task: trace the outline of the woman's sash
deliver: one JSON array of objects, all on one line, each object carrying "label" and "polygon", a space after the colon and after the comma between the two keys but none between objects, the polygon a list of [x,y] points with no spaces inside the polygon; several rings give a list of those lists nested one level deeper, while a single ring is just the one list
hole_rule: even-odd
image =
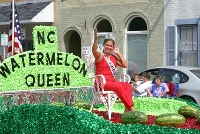
[{"label": "woman's sash", "polygon": [[104,56],[105,59],[108,65],[113,76],[114,78],[116,73],[116,68],[114,64],[110,59],[110,57],[106,57]]}]

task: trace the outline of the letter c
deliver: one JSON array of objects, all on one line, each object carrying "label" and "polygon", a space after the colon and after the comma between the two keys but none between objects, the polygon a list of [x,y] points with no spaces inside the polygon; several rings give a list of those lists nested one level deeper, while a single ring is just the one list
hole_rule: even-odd
[{"label": "letter c", "polygon": [[51,35],[55,35],[55,32],[54,31],[50,31],[48,34],[47,38],[48,42],[53,43],[55,42],[55,40],[51,40],[50,37]]}]

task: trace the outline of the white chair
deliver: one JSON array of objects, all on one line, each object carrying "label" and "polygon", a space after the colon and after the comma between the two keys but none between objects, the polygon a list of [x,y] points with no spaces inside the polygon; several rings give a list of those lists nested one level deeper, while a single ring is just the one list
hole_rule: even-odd
[{"label": "white chair", "polygon": [[[92,112],[93,106],[95,103],[100,101],[101,102],[106,106],[108,113],[108,118],[110,121],[112,112],[112,107],[116,101],[118,97],[117,96],[114,91],[106,91],[104,90],[104,86],[106,83],[105,77],[102,75],[96,75],[94,78],[94,98],[92,102],[91,110]],[[121,74],[123,75],[120,75],[119,81],[126,82],[124,81],[129,82],[130,82],[130,76],[126,74]]]}]

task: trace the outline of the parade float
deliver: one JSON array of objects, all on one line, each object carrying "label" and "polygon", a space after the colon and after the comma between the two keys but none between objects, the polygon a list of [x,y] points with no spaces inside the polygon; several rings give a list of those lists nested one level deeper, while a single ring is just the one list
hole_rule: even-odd
[{"label": "parade float", "polygon": [[133,133],[142,134],[167,134],[196,134],[200,133],[200,107],[193,103],[174,98],[137,97],[133,98],[135,111],[124,113],[124,107],[119,99],[113,106],[113,113],[111,121],[107,119],[107,111],[104,105],[100,104],[96,104],[92,112],[89,112],[91,101],[94,96],[92,95],[93,83],[87,71],[87,64],[80,58],[70,53],[66,53],[58,51],[57,36],[56,27],[36,26],[33,31],[34,47],[34,51],[27,51],[8,58],[0,65],[0,90],[1,94],[0,101],[0,133],[5,134],[30,134],[28,133],[37,134],[93,134],[125,134],[129,134]]}]

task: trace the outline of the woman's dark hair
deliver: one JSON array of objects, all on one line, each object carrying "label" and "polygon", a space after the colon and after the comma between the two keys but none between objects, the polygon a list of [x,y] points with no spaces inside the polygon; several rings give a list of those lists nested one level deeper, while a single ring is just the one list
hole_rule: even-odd
[{"label": "woman's dark hair", "polygon": [[140,75],[139,73],[133,73],[131,79],[133,81],[135,81],[135,77],[137,76],[141,76]]},{"label": "woman's dark hair", "polygon": [[152,82],[153,83],[155,84],[156,79],[158,79],[162,82],[163,81],[163,77],[162,77],[158,75],[156,76],[155,77]]},{"label": "woman's dark hair", "polygon": [[109,38],[108,39],[104,39],[103,45],[105,45],[106,42],[111,41],[112,41],[114,47],[115,45],[115,41],[113,39]]}]

